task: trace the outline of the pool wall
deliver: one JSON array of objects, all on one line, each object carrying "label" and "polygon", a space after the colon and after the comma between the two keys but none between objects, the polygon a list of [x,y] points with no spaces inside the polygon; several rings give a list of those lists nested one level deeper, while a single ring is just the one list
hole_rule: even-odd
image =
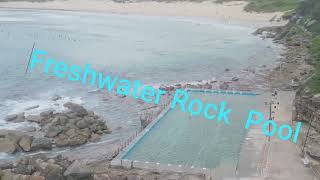
[{"label": "pool wall", "polygon": [[[132,168],[155,169],[159,169],[164,170],[180,172],[186,172],[199,173],[204,175],[207,177],[213,177],[214,173],[212,169],[203,168],[187,167],[179,165],[165,164],[161,164],[157,162],[149,162],[147,161],[143,162],[135,160],[131,160],[127,159],[130,155],[133,149],[140,144],[143,140],[145,138],[150,134],[149,132],[155,128],[168,113],[172,110],[170,104],[160,113],[158,117],[154,120],[139,134],[138,134],[136,138],[116,156],[111,162],[111,166],[131,169]],[[251,92],[235,91],[214,90],[200,89],[186,89],[187,92],[197,92],[210,93],[226,95],[236,95],[251,96],[255,96],[259,94]]]}]

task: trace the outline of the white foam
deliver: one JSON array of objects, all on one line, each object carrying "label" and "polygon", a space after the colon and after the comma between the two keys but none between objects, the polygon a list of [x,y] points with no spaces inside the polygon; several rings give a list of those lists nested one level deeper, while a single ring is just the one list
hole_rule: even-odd
[{"label": "white foam", "polygon": [[[27,127],[29,126],[36,127],[37,125],[33,123],[29,122],[16,123],[8,122],[4,120],[4,117],[8,115],[13,114],[24,112],[26,116],[31,115],[36,115],[46,110],[52,109],[56,111],[57,112],[65,111],[66,109],[63,105],[64,103],[69,102],[73,102],[79,104],[83,104],[83,101],[81,97],[71,98],[73,97],[63,97],[62,99],[55,101],[53,101],[49,99],[42,99],[24,100],[20,100],[16,101],[12,100],[7,100],[3,103],[6,108],[10,110],[5,114],[2,114],[2,117],[0,117],[0,129],[8,129],[13,130]],[[34,109],[29,110],[25,110],[25,108],[29,107],[39,105],[39,107]]]},{"label": "white foam", "polygon": [[3,159],[7,159],[8,156],[10,156],[6,153],[0,152],[0,160]]},{"label": "white foam", "polygon": [[0,21],[5,22],[12,22],[27,21],[34,21],[32,19],[22,18],[18,18],[4,17],[0,17]]}]

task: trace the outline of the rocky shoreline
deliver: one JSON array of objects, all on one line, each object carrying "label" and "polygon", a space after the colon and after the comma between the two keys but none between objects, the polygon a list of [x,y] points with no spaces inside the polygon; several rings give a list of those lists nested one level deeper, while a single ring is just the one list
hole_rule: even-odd
[{"label": "rocky shoreline", "polygon": [[201,180],[205,180],[205,176],[201,174],[193,173],[174,172],[160,171],[162,172],[139,169],[131,169],[111,168],[109,161],[102,161],[91,163],[77,160],[71,161],[59,155],[55,157],[50,158],[42,154],[37,154],[39,155],[21,157],[14,162],[8,163],[0,163],[0,174],[1,180],[74,180],[121,180],[136,179],[140,180],[147,179],[169,179],[182,180],[186,179]]},{"label": "rocky shoreline", "polygon": [[301,88],[297,93],[295,101],[295,115],[296,119],[303,120],[306,125],[302,134],[302,138],[299,143],[301,148],[301,152],[304,156],[308,156],[311,159],[317,160],[312,162],[316,164],[320,164],[320,110],[319,112],[320,106],[320,94],[312,94],[308,88]]},{"label": "rocky shoreline", "polygon": [[285,90],[296,90],[310,77],[312,73],[314,68],[308,50],[308,46],[311,40],[307,38],[301,34],[296,31],[299,31],[289,24],[285,26],[270,27],[260,28],[253,33],[263,38],[271,38],[276,43],[282,44],[286,47],[286,51],[283,55],[283,57],[279,59],[279,62],[276,68],[272,69],[268,76],[266,78],[270,85],[271,89]]},{"label": "rocky shoreline", "polygon": [[268,27],[259,29],[254,33],[261,36],[264,38],[273,38],[276,43],[281,43],[287,48],[287,52],[285,54],[278,67],[273,70],[268,77],[270,84],[273,89],[287,90],[296,92],[296,96],[294,102],[293,122],[298,121],[303,121],[304,123],[298,143],[298,148],[301,154],[301,157],[309,159],[309,163],[313,166],[320,165],[320,94],[316,94],[311,91],[307,85],[308,80],[313,76],[315,65],[315,63],[310,54],[309,49],[312,37],[311,34],[306,28],[311,22],[307,22],[303,25],[297,23],[303,21],[303,17],[296,15],[290,18],[292,19],[288,25],[281,27]]},{"label": "rocky shoreline", "polygon": [[68,111],[55,113],[54,110],[49,110],[42,112],[38,115],[30,115],[25,117],[24,113],[21,113],[7,116],[5,119],[10,122],[19,123],[26,121],[38,124],[40,128],[35,129],[31,132],[26,133],[17,131],[7,130],[0,130],[0,152],[12,154],[18,151],[23,152],[27,152],[43,150],[50,150],[55,147],[78,146],[90,142],[95,142],[99,141],[102,135],[111,133],[111,131],[100,117],[92,111],[87,111],[83,106],[70,102],[64,104]]}]

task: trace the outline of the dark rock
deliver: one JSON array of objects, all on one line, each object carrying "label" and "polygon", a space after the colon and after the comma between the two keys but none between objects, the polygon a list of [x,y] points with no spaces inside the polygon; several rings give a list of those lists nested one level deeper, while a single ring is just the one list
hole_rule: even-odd
[{"label": "dark rock", "polygon": [[23,134],[23,133],[15,131],[9,131],[5,136],[5,137],[16,144],[18,144],[19,140],[22,138]]},{"label": "dark rock", "polygon": [[83,106],[70,102],[67,103],[66,104],[65,102],[64,107],[68,108],[72,112],[76,113],[77,115],[82,117],[88,115],[88,113],[86,109]]},{"label": "dark rock", "polygon": [[62,97],[58,95],[54,95],[51,99],[52,101],[56,101],[62,99]]},{"label": "dark rock", "polygon": [[65,115],[70,119],[76,119],[78,117],[77,113],[73,112],[67,112]]},{"label": "dark rock", "polygon": [[17,166],[11,171],[16,174],[31,175],[34,171],[35,173],[35,168],[31,165],[17,164]]},{"label": "dark rock", "polygon": [[239,78],[238,77],[234,77],[230,80],[235,81],[239,81]]},{"label": "dark rock", "polygon": [[96,122],[96,118],[94,114],[93,116],[86,116],[84,117],[84,121],[89,125],[91,125],[95,123]]},{"label": "dark rock", "polygon": [[93,173],[89,172],[81,172],[77,173],[74,173],[70,174],[67,176],[66,177],[67,180],[94,180],[94,178]]},{"label": "dark rock", "polygon": [[25,119],[24,112],[17,114],[9,115],[6,117],[5,118],[6,121],[8,121],[12,122],[17,123],[25,121]]},{"label": "dark rock", "polygon": [[320,146],[319,142],[315,143],[312,143],[308,144],[307,151],[308,154],[312,157],[316,159],[320,160]]},{"label": "dark rock", "polygon": [[1,178],[1,180],[47,180],[42,176],[30,175],[26,175],[16,174],[9,171],[6,171]]},{"label": "dark rock", "polygon": [[56,156],[54,159],[56,164],[60,165],[63,169],[65,171],[72,163],[72,162],[60,155]]},{"label": "dark rock", "polygon": [[20,140],[18,144],[19,144],[19,145],[22,149],[24,151],[29,152],[31,149],[31,145],[33,138],[30,136],[24,135]]},{"label": "dark rock", "polygon": [[26,126],[21,129],[21,130],[25,132],[35,132],[37,129],[35,127],[31,126]]},{"label": "dark rock", "polygon": [[40,122],[42,119],[43,118],[39,115],[30,115],[26,117],[26,120],[32,122],[40,123]]},{"label": "dark rock", "polygon": [[44,138],[36,138],[32,141],[31,148],[32,151],[39,150],[50,150],[52,148],[52,144],[50,139],[46,138],[42,137]]},{"label": "dark rock", "polygon": [[89,127],[89,128],[92,132],[96,132],[102,130],[102,127],[96,124],[94,124]]},{"label": "dark rock", "polygon": [[299,42],[292,42],[287,45],[291,46],[301,46],[301,43]]},{"label": "dark rock", "polygon": [[81,162],[77,160],[70,165],[64,173],[64,177],[65,176],[67,180],[93,180],[93,174],[89,168],[87,167],[85,162]]},{"label": "dark rock", "polygon": [[52,138],[60,134],[64,129],[62,126],[50,126],[45,136],[48,137]]},{"label": "dark rock", "polygon": [[207,83],[202,87],[205,89],[212,89],[212,85]]},{"label": "dark rock", "polygon": [[41,173],[42,175],[46,177],[46,180],[65,180],[65,178],[63,176],[63,168],[60,166],[56,164],[51,163],[47,163],[44,169]]},{"label": "dark rock", "polygon": [[26,111],[38,108],[41,106],[38,105],[33,105],[35,106],[31,106],[27,108],[25,108]]},{"label": "dark rock", "polygon": [[56,145],[59,147],[66,146],[74,146],[81,145],[87,142],[87,141],[90,136],[90,132],[81,131],[76,129],[69,129],[68,131],[62,134],[59,134],[58,137],[55,138]]},{"label": "dark rock", "polygon": [[65,125],[68,121],[68,117],[64,115],[59,115],[59,124],[61,125]]},{"label": "dark rock", "polygon": [[4,159],[0,161],[0,169],[11,169],[14,167],[13,163],[15,163],[10,160],[4,160]]},{"label": "dark rock", "polygon": [[47,118],[52,116],[55,110],[47,110],[40,113],[41,118],[42,117],[43,117]]},{"label": "dark rock", "polygon": [[92,133],[90,138],[89,141],[92,142],[97,142],[101,139],[101,135],[93,133]]},{"label": "dark rock", "polygon": [[9,115],[4,118],[5,121],[10,121],[14,120],[19,116],[16,114],[11,114],[13,115]]},{"label": "dark rock", "polygon": [[51,123],[52,126],[55,126],[60,125],[60,120],[59,116],[54,117],[52,118],[50,123]]},{"label": "dark rock", "polygon": [[219,86],[221,88],[219,89],[226,90],[229,88],[229,84],[225,82],[223,83]]},{"label": "dark rock", "polygon": [[123,127],[119,126],[115,129],[117,130],[121,130],[122,128]]},{"label": "dark rock", "polygon": [[0,138],[0,152],[8,153],[12,154],[12,153],[16,152],[17,148],[17,146],[15,142],[7,138]]},{"label": "dark rock", "polygon": [[110,176],[107,174],[95,174],[94,177],[95,180],[112,180]]},{"label": "dark rock", "polygon": [[84,120],[81,120],[77,122],[76,125],[78,128],[83,129],[87,127],[88,127],[89,124]]}]

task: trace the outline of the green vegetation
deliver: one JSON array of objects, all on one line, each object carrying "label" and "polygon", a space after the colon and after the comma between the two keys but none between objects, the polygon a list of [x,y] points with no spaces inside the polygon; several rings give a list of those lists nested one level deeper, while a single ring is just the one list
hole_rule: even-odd
[{"label": "green vegetation", "polygon": [[299,24],[305,26],[309,31],[313,33],[314,36],[316,36],[320,35],[320,1],[318,0],[308,0],[303,2],[302,2],[298,9],[297,10],[297,14],[303,17],[303,21],[299,22]]},{"label": "green vegetation", "polygon": [[273,12],[284,11],[288,11],[296,9],[298,6],[298,0],[249,0],[250,3],[245,7],[246,12],[247,11],[266,12]]},{"label": "green vegetation", "polygon": [[312,56],[313,59],[315,60],[316,64],[315,74],[314,75],[308,83],[309,86],[312,91],[316,93],[320,93],[320,36],[316,36],[313,40],[310,48],[310,52]]},{"label": "green vegetation", "polygon": [[310,51],[313,58],[318,62],[320,62],[320,36],[317,36],[313,39],[312,44],[310,48]]},{"label": "green vegetation", "polygon": [[302,22],[298,22],[298,24],[303,25],[306,29],[312,33],[313,37],[313,39],[310,45],[310,53],[316,65],[314,74],[310,81],[308,83],[309,88],[316,93],[320,93],[320,1],[318,0],[304,0],[300,5],[296,12],[299,16],[303,17],[303,21]]},{"label": "green vegetation", "polygon": [[[251,11],[260,12],[270,12],[289,11],[293,10],[297,8],[299,3],[299,0],[245,0],[250,2],[249,3],[245,8],[246,11],[253,12]],[[234,0],[217,0],[217,2],[227,2],[232,1]]]}]

